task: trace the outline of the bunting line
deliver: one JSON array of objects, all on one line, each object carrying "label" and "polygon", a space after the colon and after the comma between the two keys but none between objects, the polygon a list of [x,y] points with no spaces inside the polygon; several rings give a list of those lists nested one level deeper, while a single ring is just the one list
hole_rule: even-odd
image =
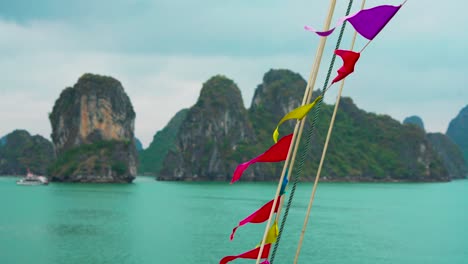
[{"label": "bunting line", "polygon": [[360,35],[369,40],[373,40],[377,35],[386,25],[406,2],[406,1],[401,4],[397,6],[387,5],[383,5],[361,10],[353,14],[340,18],[337,23],[335,27],[329,30],[325,31],[319,31],[314,28],[310,26],[305,26],[304,29],[308,31],[313,32],[322,37],[326,37],[333,33],[336,28],[337,27],[346,21],[350,22],[350,23]]},{"label": "bunting line", "polygon": [[[239,180],[246,169],[251,165],[258,162],[276,162],[285,161],[276,192],[275,198],[242,220],[234,227],[229,240],[233,240],[236,230],[243,225],[250,223],[260,223],[267,222],[262,240],[254,249],[235,256],[227,256],[220,260],[220,264],[225,264],[238,258],[249,259],[257,259],[257,264],[264,258],[263,264],[269,264],[268,258],[272,244],[277,242],[279,231],[277,223],[281,207],[280,203],[288,182],[288,167],[292,171],[304,124],[303,120],[317,103],[322,101],[325,93],[334,83],[342,81],[326,140],[313,188],[295,258],[293,263],[297,262],[314,197],[326,153],[342,91],[345,78],[354,72],[356,64],[360,57],[362,52],[389,22],[406,2],[406,0],[399,6],[383,5],[363,10],[365,0],[363,0],[361,10],[353,14],[343,17],[338,20],[337,26],[349,21],[356,31],[353,38],[351,50],[340,50],[338,43],[334,54],[342,58],[343,64],[337,71],[337,75],[332,81],[313,102],[309,103],[312,96],[312,92],[323,52],[326,39],[323,38],[320,42],[313,68],[311,72],[302,104],[285,115],[278,123],[273,133],[274,145],[260,155],[237,166],[232,177],[231,184]],[[333,33],[336,27],[329,29],[331,19],[335,6],[336,0],[331,0],[329,13],[324,26],[324,31],[319,31],[309,26],[303,27],[308,31],[314,32],[321,37],[326,37]],[[278,142],[279,132],[279,127],[285,122],[293,119],[298,120],[293,133],[283,137]],[[352,51],[357,33],[369,40],[359,53]],[[278,214],[277,219],[270,225],[274,213]],[[350,12],[352,0],[350,1],[346,15]],[[328,82],[332,66],[330,66],[326,82]],[[338,40],[339,42],[343,33],[344,24]],[[294,150],[290,147],[294,143]]]}]

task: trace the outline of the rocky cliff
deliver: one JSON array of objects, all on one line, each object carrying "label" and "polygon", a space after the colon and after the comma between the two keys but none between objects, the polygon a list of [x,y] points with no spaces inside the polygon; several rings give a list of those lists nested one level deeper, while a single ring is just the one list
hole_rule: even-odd
[{"label": "rocky cliff", "polygon": [[439,133],[428,133],[427,136],[431,144],[441,158],[447,170],[448,174],[451,179],[466,178],[468,172],[467,167],[464,160],[463,154],[458,146],[451,140],[446,135]]},{"label": "rocky cliff", "polygon": [[89,74],[84,74],[73,87],[67,87],[56,101],[52,112],[49,117],[52,125],[52,138],[55,146],[58,159],[50,169],[50,173],[53,181],[82,182],[130,182],[136,177],[137,158],[134,135],[134,127],[135,113],[129,98],[120,82],[111,77]]},{"label": "rocky cliff", "polygon": [[[300,75],[287,70],[272,70],[265,74],[263,81],[257,88],[250,108],[247,112],[243,106],[239,91],[232,81],[220,76],[214,77],[205,83],[197,103],[188,112],[177,133],[174,148],[166,155],[159,179],[168,180],[229,180],[237,164],[250,159],[260,154],[273,144],[271,135],[277,123],[285,113],[300,105],[306,83]],[[369,113],[359,109],[350,98],[343,98],[322,175],[327,180],[389,181],[396,180],[421,181],[446,181],[450,179],[446,169],[423,131],[415,126],[402,124],[388,116]],[[312,137],[312,148],[307,157],[302,176],[302,180],[311,180],[315,175],[333,106],[324,104]],[[272,164],[255,164],[244,173],[242,180],[272,180],[278,178],[282,167],[281,162]],[[295,121],[289,121],[281,127],[280,132],[282,136],[292,132]],[[307,127],[311,124],[314,113],[308,115]]]},{"label": "rocky cliff", "polygon": [[242,99],[240,91],[236,84],[231,80],[223,76],[218,75],[208,80],[203,86],[197,102],[187,113],[185,118],[180,127],[175,140],[174,149],[169,149],[157,179],[166,180],[227,180],[241,159],[241,153],[238,148],[255,140],[255,136],[245,108]]},{"label": "rocky cliff", "polygon": [[415,125],[419,127],[423,130],[425,130],[423,121],[419,116],[413,115],[415,116],[411,116],[404,119],[403,124],[411,124]]},{"label": "rocky cliff", "polygon": [[466,105],[459,113],[450,123],[448,128],[446,134],[454,143],[458,145],[463,154],[465,162],[468,167],[468,105]]},{"label": "rocky cliff", "polygon": [[[281,69],[279,70],[271,70],[266,73],[263,78],[262,83],[257,86],[251,104],[249,111],[249,119],[253,125],[257,141],[239,150],[243,152],[246,161],[260,154],[272,145],[272,132],[281,118],[287,113],[301,105],[306,84],[306,81],[298,74],[288,70]],[[273,179],[281,173],[282,167],[281,163],[260,163],[248,168],[246,172],[252,172],[254,176],[253,180],[268,180]],[[280,131],[280,137],[292,133],[295,125],[295,121],[288,121],[281,126]]]},{"label": "rocky cliff", "polygon": [[[428,140],[424,131],[415,125],[403,125],[399,122],[386,115],[379,115],[359,109],[350,98],[344,97],[341,102],[328,152],[323,175],[330,180],[342,179],[361,180],[376,180],[427,181],[449,181],[447,171]],[[332,106],[325,105],[322,117],[319,122],[316,142],[323,142],[328,124]],[[313,159],[318,160],[319,152],[313,150]]]},{"label": "rocky cliff", "polygon": [[26,175],[28,167],[32,173],[36,174],[45,175],[47,167],[52,164],[55,159],[54,149],[52,143],[48,140],[39,135],[31,136],[26,130],[16,130],[2,138],[2,144],[0,144],[0,175]]}]

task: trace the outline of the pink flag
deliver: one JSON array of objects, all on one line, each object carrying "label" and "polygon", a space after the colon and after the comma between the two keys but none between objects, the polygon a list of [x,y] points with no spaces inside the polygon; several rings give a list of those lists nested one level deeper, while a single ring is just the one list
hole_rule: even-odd
[{"label": "pink flag", "polygon": [[[233,240],[235,232],[236,232],[237,228],[244,225],[248,223],[261,223],[266,221],[269,217],[272,207],[273,207],[274,199],[264,205],[259,209],[241,221],[239,223],[234,229],[233,227],[232,233],[229,240]],[[274,213],[276,213],[278,209],[280,203],[280,199],[278,198],[275,208]]]},{"label": "pink flag", "polygon": [[374,39],[376,35],[380,32],[399,10],[404,3],[397,6],[387,5],[383,5],[361,10],[355,13],[341,18],[338,22],[335,28],[333,28],[327,31],[319,31],[309,26],[305,26],[304,28],[309,31],[313,32],[321,36],[327,36],[331,34],[335,29],[338,26],[346,21],[350,22],[358,33],[364,37],[370,40]]},{"label": "pink flag", "polygon": [[278,162],[283,161],[286,159],[290,146],[292,139],[293,133],[282,138],[265,152],[264,153],[249,161],[238,165],[235,171],[232,179],[231,184],[239,180],[245,170],[252,164],[258,162]]},{"label": "pink flag", "polygon": [[335,54],[341,57],[343,61],[343,66],[339,69],[338,70],[338,75],[333,79],[332,83],[338,82],[339,81],[343,79],[353,72],[354,70],[355,65],[360,56],[360,53],[355,52],[348,50],[335,50]]},{"label": "pink flag", "polygon": [[[254,249],[236,256],[227,256],[223,258],[220,262],[220,264],[225,264],[229,262],[238,258],[251,259],[257,259],[259,254],[260,248],[261,247],[258,247]],[[271,245],[272,244],[266,244],[264,247],[261,257],[261,259],[269,258],[268,257],[269,253]]]}]

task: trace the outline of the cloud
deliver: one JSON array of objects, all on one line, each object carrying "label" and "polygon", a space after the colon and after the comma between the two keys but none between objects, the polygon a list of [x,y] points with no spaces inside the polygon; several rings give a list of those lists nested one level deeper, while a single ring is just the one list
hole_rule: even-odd
[{"label": "cloud", "polygon": [[[39,4],[24,0],[0,2],[0,95],[2,99],[0,119],[0,136],[16,128],[27,128],[30,132],[50,136],[50,126],[47,116],[63,88],[73,85],[83,73],[88,72],[112,76],[121,81],[130,97],[137,113],[136,134],[147,147],[155,132],[163,127],[179,109],[189,107],[195,103],[203,83],[212,75],[221,74],[233,79],[241,89],[245,104],[249,106],[256,86],[261,82],[263,74],[271,68],[287,68],[300,73],[307,80],[319,38],[302,30],[304,24],[321,25],[327,8],[326,2],[294,1],[174,1],[69,1],[47,0]],[[393,20],[366,50],[346,84],[345,95],[352,96],[359,107],[375,112],[388,114],[400,120],[409,115],[418,114],[423,118],[429,131],[445,131],[448,123],[466,103],[466,61],[468,57],[464,50],[468,43],[468,37],[461,33],[459,26],[468,22],[462,11],[466,2],[452,0],[442,5],[426,5],[423,13],[419,4],[410,0]],[[337,36],[333,35],[328,41],[316,87],[321,87]],[[347,27],[342,47],[349,47],[353,28]],[[343,14],[346,7],[343,3],[338,3],[334,21]],[[368,6],[382,4],[389,1],[378,0],[369,2]],[[366,42],[360,37],[356,46],[361,48]],[[325,101],[333,103],[335,96],[331,93]],[[336,62],[334,73],[341,62]],[[359,9],[357,3],[352,11]],[[390,1],[395,5],[401,1]]]}]

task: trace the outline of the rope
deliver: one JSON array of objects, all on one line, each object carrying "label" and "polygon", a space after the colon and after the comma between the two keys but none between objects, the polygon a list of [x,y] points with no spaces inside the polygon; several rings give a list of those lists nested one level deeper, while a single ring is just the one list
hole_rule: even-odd
[{"label": "rope", "polygon": [[[278,201],[279,194],[288,164],[288,161],[294,162],[295,156],[297,152],[297,148],[294,148],[294,152],[290,160],[290,155],[292,151],[293,147],[297,147],[299,145],[302,134],[302,130],[304,122],[300,122],[298,123],[296,124],[293,135],[292,143],[288,151],[287,157],[280,178],[270,214],[266,225],[265,230],[257,258],[256,264],[259,264],[261,256],[262,255],[266,239],[272,218],[275,207]],[[304,95],[304,101],[310,100],[312,92],[317,76],[326,42],[326,38],[321,38],[318,46],[316,55],[314,63]],[[330,0],[330,5],[327,17],[324,24],[324,29],[327,30],[330,26],[336,3],[336,0]],[[300,133],[296,133],[299,123],[301,124],[301,128],[299,132]],[[297,135],[297,140],[295,141],[296,134]]]},{"label": "rope", "polygon": [[[309,204],[307,207],[307,211],[302,228],[301,236],[299,239],[299,243],[297,247],[296,255],[294,260],[294,264],[296,264],[299,258],[299,256],[307,227],[309,221],[310,213],[315,198],[315,194],[317,190],[318,182],[320,178],[320,174],[322,170],[323,164],[325,160],[325,156],[327,155],[328,144],[330,141],[331,135],[333,130],[333,126],[335,122],[336,114],[338,112],[338,108],[340,104],[341,94],[343,91],[345,81],[344,79],[341,83],[336,100],[335,106],[328,130],[327,137],[325,140],[325,144],[322,151],[322,157],[320,158],[320,162],[315,179],[314,185],[312,189],[312,193],[310,197]],[[355,32],[351,44],[351,50],[353,50],[355,41],[356,41],[357,32]],[[365,2],[365,0],[362,1],[361,9],[363,9]],[[362,50],[364,50],[370,42],[368,42]]]},{"label": "rope", "polygon": [[[297,263],[299,255],[302,245],[311,211],[315,196],[316,191],[320,177],[320,175],[323,165],[327,151],[329,140],[330,140],[337,112],[339,105],[342,92],[344,86],[345,80],[342,80],[340,86],[337,97],[334,109],[330,123],[323,150],[317,173],[313,187],[313,188],[309,202],[307,211],[302,230],[301,235],[297,249],[295,258],[294,263],[295,264]],[[355,32],[352,41],[350,50],[353,50],[355,42],[357,36],[357,32]],[[363,9],[365,4],[365,0],[363,0],[361,5],[361,9]],[[368,42],[362,50],[364,50],[370,42]]]},{"label": "rope", "polygon": [[[308,135],[306,139],[305,148],[300,158],[297,170],[294,174],[293,184],[288,201],[281,224],[278,236],[271,256],[270,263],[273,264],[276,254],[282,235],[292,202],[296,190],[297,184],[299,177],[302,173],[303,166],[308,152],[310,151],[310,144],[313,133],[314,132],[320,110],[324,95],[327,90],[329,81],[333,68],[334,63],[336,58],[336,54],[333,54],[326,77],[322,91],[322,99],[319,100],[314,108],[314,117],[311,125],[308,130]],[[341,27],[339,36],[337,40],[336,47],[335,49],[339,49],[344,32],[346,23],[344,23]],[[352,6],[353,0],[350,0],[347,8],[346,15],[349,15]],[[292,170],[289,171],[291,174]]]}]

